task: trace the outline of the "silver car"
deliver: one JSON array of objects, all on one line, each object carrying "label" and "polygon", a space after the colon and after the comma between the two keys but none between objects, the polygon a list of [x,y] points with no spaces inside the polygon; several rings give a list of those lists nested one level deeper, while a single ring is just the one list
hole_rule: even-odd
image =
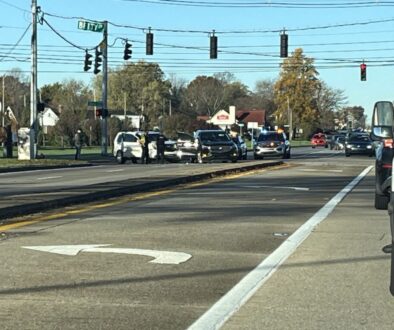
[{"label": "silver car", "polygon": [[284,158],[290,158],[291,154],[291,146],[289,141],[286,136],[286,134],[282,132],[270,131],[262,131],[257,140],[254,146],[254,159],[262,159],[267,156],[278,156]]}]

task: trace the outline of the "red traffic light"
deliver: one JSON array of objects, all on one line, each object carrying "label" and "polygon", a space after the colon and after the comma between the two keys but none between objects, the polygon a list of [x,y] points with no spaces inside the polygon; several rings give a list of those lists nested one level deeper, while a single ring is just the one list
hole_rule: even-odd
[{"label": "red traffic light", "polygon": [[360,64],[360,77],[361,81],[365,81],[367,80],[366,77],[366,71],[367,65],[365,63],[361,63],[363,64]]}]

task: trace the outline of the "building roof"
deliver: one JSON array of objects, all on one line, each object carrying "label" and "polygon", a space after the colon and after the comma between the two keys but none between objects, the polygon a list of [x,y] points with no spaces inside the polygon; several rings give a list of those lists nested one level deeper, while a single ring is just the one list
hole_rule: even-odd
[{"label": "building roof", "polygon": [[243,110],[237,110],[236,112],[236,116],[237,120],[242,122],[245,123],[253,122],[257,122],[259,126],[264,125],[265,123],[265,115],[266,111],[262,109],[251,109],[245,110],[247,109]]}]

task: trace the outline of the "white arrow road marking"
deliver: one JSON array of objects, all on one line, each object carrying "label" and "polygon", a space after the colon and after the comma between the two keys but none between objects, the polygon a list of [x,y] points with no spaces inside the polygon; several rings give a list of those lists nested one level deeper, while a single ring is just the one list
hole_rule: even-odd
[{"label": "white arrow road marking", "polygon": [[258,186],[245,186],[243,187],[250,188],[267,188],[284,189],[289,189],[299,191],[308,191],[311,189],[309,188],[303,187],[299,187],[281,186],[273,186],[265,185],[262,185]]},{"label": "white arrow road marking", "polygon": [[115,253],[126,254],[131,254],[149,256],[155,258],[149,262],[153,263],[166,264],[179,264],[185,262],[191,258],[192,256],[189,254],[181,252],[161,251],[157,250],[137,249],[125,248],[108,248],[105,246],[109,246],[112,244],[99,244],[95,245],[75,245],[41,246],[23,246],[22,248],[46,252],[58,254],[74,256],[81,252]]}]

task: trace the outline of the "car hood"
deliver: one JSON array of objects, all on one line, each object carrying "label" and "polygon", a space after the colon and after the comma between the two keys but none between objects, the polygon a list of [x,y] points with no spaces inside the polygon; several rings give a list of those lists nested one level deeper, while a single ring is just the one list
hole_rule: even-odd
[{"label": "car hood", "polygon": [[235,144],[231,141],[217,141],[219,142],[211,141],[201,141],[202,145],[211,146],[232,146]]}]

